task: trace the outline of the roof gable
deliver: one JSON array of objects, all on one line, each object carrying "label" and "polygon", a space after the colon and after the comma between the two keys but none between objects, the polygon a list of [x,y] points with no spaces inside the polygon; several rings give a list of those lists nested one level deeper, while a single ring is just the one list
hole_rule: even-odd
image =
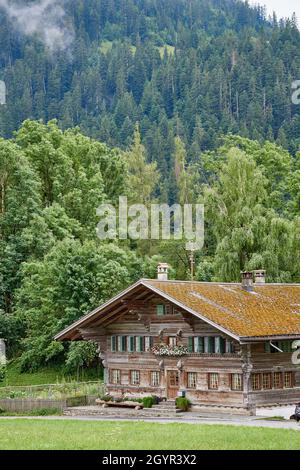
[{"label": "roof gable", "polygon": [[125,313],[126,309],[124,302],[126,296],[135,294],[140,297],[146,291],[153,292],[216,328],[220,331],[238,340],[250,338],[279,337],[285,336],[300,337],[300,285],[276,285],[268,284],[260,286],[255,286],[255,292],[245,292],[239,284],[213,283],[207,283],[184,281],[169,281],[147,280],[142,279],[56,335],[55,340],[67,340],[80,339],[80,328],[100,325],[105,323],[109,318],[113,319],[119,314]]}]

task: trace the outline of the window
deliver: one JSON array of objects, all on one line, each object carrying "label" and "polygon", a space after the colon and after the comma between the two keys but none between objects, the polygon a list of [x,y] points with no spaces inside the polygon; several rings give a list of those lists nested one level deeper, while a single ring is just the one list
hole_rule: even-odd
[{"label": "window", "polygon": [[265,343],[265,352],[268,353],[282,353],[280,352],[287,353],[291,353],[292,351],[292,342],[290,341],[279,341],[275,342],[269,342]]},{"label": "window", "polygon": [[151,349],[153,346],[153,338],[151,337],[145,337],[145,351],[147,352],[151,351]]},{"label": "window", "polygon": [[115,370],[111,370],[111,383],[117,385],[117,384],[121,384],[121,371],[119,370],[113,369]]},{"label": "window", "polygon": [[130,336],[128,337],[127,338],[127,351],[130,352],[134,352],[135,348],[134,346],[135,340],[134,336]]},{"label": "window", "polygon": [[272,374],[270,373],[263,373],[262,376],[262,387],[264,390],[268,390],[272,389]]},{"label": "window", "polygon": [[275,389],[279,389],[282,388],[283,385],[282,380],[282,373],[280,372],[275,372],[274,375],[273,381],[273,385]]},{"label": "window", "polygon": [[145,350],[144,347],[144,337],[139,337],[141,336],[137,337],[136,338],[136,351],[139,352],[143,352]]},{"label": "window", "polygon": [[219,374],[217,373],[212,373],[208,374],[208,388],[212,390],[217,390],[219,387]]},{"label": "window", "polygon": [[224,339],[225,338],[220,337],[216,337],[215,340],[214,349],[216,354],[223,354],[225,353],[226,343]]},{"label": "window", "polygon": [[131,385],[139,385],[140,383],[140,372],[136,370],[132,370],[130,374],[131,378]]},{"label": "window", "polygon": [[175,347],[177,344],[177,337],[169,337],[169,346],[171,347]]},{"label": "window", "polygon": [[191,353],[195,353],[218,354],[233,353],[234,349],[233,344],[229,341],[221,337],[208,336],[206,337],[188,337],[188,351]]},{"label": "window", "polygon": [[111,339],[111,350],[112,352],[116,352],[116,347],[117,343],[116,336],[112,336]]},{"label": "window", "polygon": [[125,336],[118,336],[117,339],[117,348],[119,352],[124,352],[126,351],[127,341],[127,337]]},{"label": "window", "polygon": [[293,388],[293,373],[291,372],[285,372],[284,375],[284,388]]},{"label": "window", "polygon": [[261,389],[261,375],[257,373],[252,375],[252,390],[256,391]]},{"label": "window", "polygon": [[160,304],[156,306],[157,314],[159,316],[164,316],[166,314],[166,310],[165,305],[161,304]]},{"label": "window", "polygon": [[195,337],[194,340],[194,345],[193,343],[194,348],[194,352],[197,353],[203,353],[204,351],[204,338],[202,337]]},{"label": "window", "polygon": [[191,372],[190,371],[187,375],[187,387],[195,389],[197,385],[197,373]]},{"label": "window", "polygon": [[231,386],[232,390],[237,391],[242,391],[243,389],[243,378],[242,374],[235,373],[237,374],[231,374]]},{"label": "window", "polygon": [[156,387],[158,387],[160,384],[160,372],[158,371],[151,371],[151,377],[150,382],[151,386]]},{"label": "window", "polygon": [[209,353],[211,354],[215,352],[215,338],[213,337],[205,337],[204,340],[204,347],[205,353]]}]

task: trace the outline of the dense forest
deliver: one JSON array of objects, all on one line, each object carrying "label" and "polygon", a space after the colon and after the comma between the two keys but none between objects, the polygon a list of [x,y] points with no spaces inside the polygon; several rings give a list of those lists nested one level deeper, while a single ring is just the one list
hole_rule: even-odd
[{"label": "dense forest", "polygon": [[300,107],[291,103],[291,84],[300,69],[300,37],[295,18],[288,21],[267,18],[262,8],[250,8],[247,3],[231,0],[65,0],[64,27],[74,34],[65,47],[48,48],[38,35],[24,34],[3,8],[0,15],[0,77],[7,85],[7,104],[0,107],[0,285],[0,337],[6,338],[10,357],[19,356],[22,370],[34,370],[48,363],[63,363],[70,369],[92,362],[96,353],[94,344],[85,343],[63,345],[53,341],[53,336],[64,327],[141,277],[155,277],[158,260],[170,262],[172,278],[190,279],[190,260],[183,241],[100,241],[95,233],[98,221],[96,209],[102,202],[117,205],[120,195],[126,195],[131,203],[172,202],[204,203],[205,207],[205,246],[196,254],[195,279],[202,281],[240,281],[240,270],[265,268],[269,282],[300,282]]},{"label": "dense forest", "polygon": [[[49,120],[56,118],[61,128],[65,129],[79,125],[84,133],[109,145],[126,148],[131,142],[135,124],[139,121],[143,143],[151,160],[156,161],[163,178],[169,179],[173,164],[171,156],[174,152],[174,136],[179,135],[187,147],[188,160],[196,160],[203,151],[216,149],[221,135],[231,133],[262,142],[266,139],[277,142],[293,154],[298,150],[300,125],[300,107],[291,104],[292,81],[299,79],[300,59],[300,35],[295,19],[283,22],[275,18],[267,19],[263,7],[251,8],[244,2],[232,0],[66,0],[62,3],[66,13],[64,25],[73,37],[72,41],[66,36],[66,48],[49,51],[38,36],[22,34],[15,21],[0,10],[0,78],[8,84],[8,104],[0,109],[0,134],[9,138],[26,118]],[[172,200],[172,185],[167,184],[168,196]],[[29,0],[20,3],[33,3]]]}]

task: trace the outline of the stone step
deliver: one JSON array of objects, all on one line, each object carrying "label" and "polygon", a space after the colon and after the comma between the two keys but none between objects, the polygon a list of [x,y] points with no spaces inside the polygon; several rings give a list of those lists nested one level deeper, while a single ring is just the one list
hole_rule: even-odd
[{"label": "stone step", "polygon": [[175,410],[176,408],[176,406],[174,405],[153,405],[152,409],[153,408],[154,408],[162,410]]},{"label": "stone step", "polygon": [[64,416],[88,416],[121,417],[160,417],[171,417],[179,416],[175,409],[171,410],[159,409],[151,408],[139,410],[120,408],[106,408],[104,409],[98,406],[87,406],[89,407],[84,407],[68,408],[64,410]]}]

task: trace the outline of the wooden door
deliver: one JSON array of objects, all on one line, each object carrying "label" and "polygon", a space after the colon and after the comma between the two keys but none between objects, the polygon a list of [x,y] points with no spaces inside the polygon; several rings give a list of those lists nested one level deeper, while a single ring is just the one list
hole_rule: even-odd
[{"label": "wooden door", "polygon": [[179,389],[179,372],[174,370],[170,370],[168,371],[167,372],[167,383],[168,387],[167,396],[170,399],[176,399],[178,395]]}]

